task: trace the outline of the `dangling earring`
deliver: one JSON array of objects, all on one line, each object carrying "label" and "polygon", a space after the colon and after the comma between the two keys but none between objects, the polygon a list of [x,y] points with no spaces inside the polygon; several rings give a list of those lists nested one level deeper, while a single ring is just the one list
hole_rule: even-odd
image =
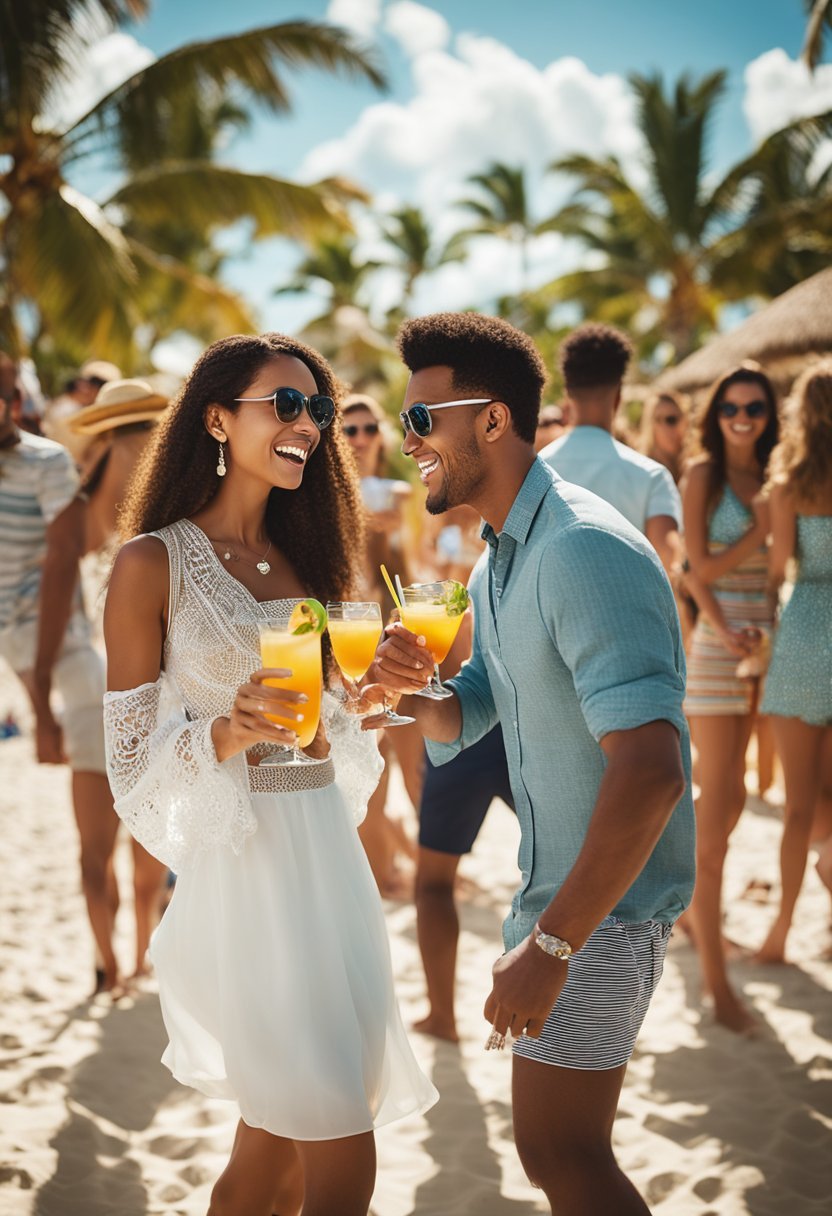
[{"label": "dangling earring", "polygon": [[216,472],[219,477],[224,477],[227,471],[224,450],[224,442],[219,440],[219,452],[218,463],[216,468]]}]

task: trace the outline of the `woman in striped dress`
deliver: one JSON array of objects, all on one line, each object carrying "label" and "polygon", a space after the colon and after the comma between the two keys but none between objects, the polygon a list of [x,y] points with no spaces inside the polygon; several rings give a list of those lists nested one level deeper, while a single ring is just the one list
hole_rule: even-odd
[{"label": "woman in striped dress", "polygon": [[736,1032],[750,1033],[757,1024],[728,979],[722,933],[721,896],[723,870],[728,841],[745,803],[745,755],[757,708],[763,652],[771,630],[773,611],[767,589],[768,506],[761,493],[769,457],[778,436],[777,404],[771,383],[757,364],[745,364],[725,374],[712,388],[696,429],[700,457],[690,468],[683,493],[684,521],[688,558],[693,575],[712,591],[694,629],[689,655],[686,709],[699,759],[700,796],[697,802],[697,883],[690,914],[706,988],[712,994],[716,1019]]}]

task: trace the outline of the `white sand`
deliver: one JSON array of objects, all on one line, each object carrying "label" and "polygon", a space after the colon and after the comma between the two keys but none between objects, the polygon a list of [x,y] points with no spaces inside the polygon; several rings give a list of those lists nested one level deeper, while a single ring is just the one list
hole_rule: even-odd
[{"label": "white sand", "polygon": [[[31,760],[31,743],[26,738],[0,742],[0,950],[2,1021],[0,1028],[0,1216],[140,1216],[146,1212],[204,1216],[212,1182],[225,1163],[236,1120],[234,1108],[180,1087],[158,1063],[165,1037],[153,990],[115,1005],[106,998],[88,1001],[94,963],[79,887],[67,770],[39,768]],[[694,956],[685,943],[674,937],[662,982],[629,1071],[615,1136],[620,1159],[656,1213],[666,1216],[827,1216],[832,1194],[832,965],[819,959],[828,944],[829,900],[812,870],[799,906],[792,950],[800,965],[778,969],[735,963],[736,976],[771,1033],[764,1041],[743,1041],[714,1026],[701,1011]],[[514,885],[517,826],[509,811],[497,804],[464,871],[479,887],[463,905],[459,997],[463,1042],[459,1049],[414,1035],[415,1048],[443,1096],[429,1115],[384,1130],[379,1136],[379,1177],[373,1207],[374,1216],[531,1216],[546,1209],[523,1175],[511,1139],[509,1057],[481,1050],[487,1030],[481,1014],[493,960],[500,951],[499,926]],[[777,810],[751,797],[732,846],[727,879],[728,933],[749,947],[760,943],[773,909],[739,898],[750,876],[776,881],[779,820]],[[388,918],[401,1003],[408,1023],[424,1012],[412,906],[390,904]],[[130,961],[129,852],[122,841],[118,861],[125,894],[119,929],[121,958]],[[8,706],[26,712],[18,692],[5,673],[0,674],[0,718]]]}]

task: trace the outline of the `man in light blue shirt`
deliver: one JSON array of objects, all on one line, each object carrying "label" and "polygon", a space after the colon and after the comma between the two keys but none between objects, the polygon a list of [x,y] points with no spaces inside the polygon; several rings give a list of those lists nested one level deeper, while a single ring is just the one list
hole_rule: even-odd
[{"label": "man in light blue shirt", "polygon": [[[405,323],[399,347],[411,372],[402,419],[406,434],[402,451],[416,459],[433,514],[465,502],[483,515],[488,549],[471,578],[476,630],[473,657],[450,684],[454,696],[441,702],[410,695],[405,702],[428,740],[433,763],[443,763],[501,721],[522,837],[519,860],[522,879],[503,933],[507,952],[496,964],[485,1012],[493,1027],[487,1045],[500,1046],[509,1030],[514,1036],[514,1124],[518,1151],[527,1172],[564,1216],[601,1212],[642,1216],[648,1209],[614,1161],[609,1133],[630,1053],[661,969],[670,928],[692,892],[694,841],[687,730],[682,712],[684,659],[673,596],[653,548],[618,513],[582,489],[566,484],[534,456],[533,440],[545,369],[530,339],[503,321],[471,314],[443,314]],[[416,692],[432,667],[421,640],[396,624],[380,647],[372,678],[398,692]]]},{"label": "man in light blue shirt", "polygon": [[679,561],[679,532],[682,521],[681,499],[670,472],[662,465],[612,437],[613,419],[620,406],[623,379],[631,356],[631,345],[625,335],[611,326],[587,323],[573,331],[561,345],[559,360],[574,428],[542,449],[539,456],[566,480],[593,492],[616,508],[622,515],[650,540],[668,571]]}]

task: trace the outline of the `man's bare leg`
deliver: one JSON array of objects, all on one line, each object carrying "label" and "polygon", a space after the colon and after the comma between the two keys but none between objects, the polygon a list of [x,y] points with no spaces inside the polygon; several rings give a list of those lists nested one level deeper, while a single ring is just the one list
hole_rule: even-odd
[{"label": "man's bare leg", "polygon": [[454,896],[454,884],[460,856],[420,847],[418,851],[415,896],[418,941],[425,973],[430,1010],[426,1018],[414,1024],[412,1029],[458,1043],[454,1004],[455,976],[459,930],[459,922]]},{"label": "man's bare leg", "polygon": [[112,860],[119,821],[114,809],[110,788],[105,774],[91,772],[72,772],[73,806],[81,844],[81,878],[89,919],[104,971],[104,990],[111,990],[118,983],[118,970],[113,947],[114,913],[112,903]]},{"label": "man's bare leg", "polygon": [[513,1061],[513,1110],[515,1139],[520,1160],[531,1182],[542,1188],[556,1216],[589,1216],[594,1213],[621,1216],[649,1216],[649,1209],[616,1163],[610,1137],[627,1066],[606,1070],[578,1070],[542,1063],[515,1055]]}]

